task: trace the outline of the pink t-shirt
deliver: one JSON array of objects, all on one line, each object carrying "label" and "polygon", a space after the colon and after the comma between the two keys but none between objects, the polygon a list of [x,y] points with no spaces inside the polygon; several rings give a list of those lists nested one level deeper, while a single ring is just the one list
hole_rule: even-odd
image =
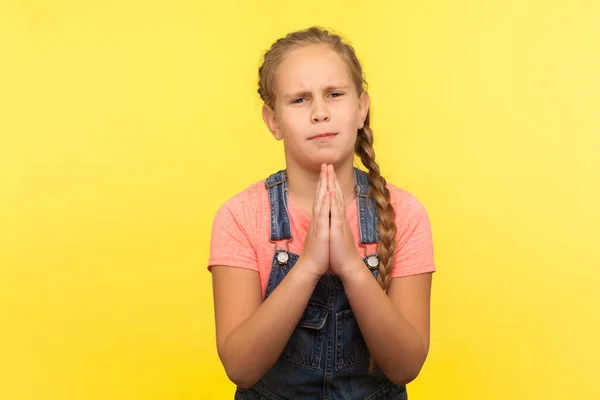
[{"label": "pink t-shirt", "polygon": [[[216,265],[244,268],[258,272],[264,297],[276,246],[270,242],[270,204],[267,189],[263,180],[252,185],[228,200],[219,208],[213,223],[208,269]],[[394,278],[435,271],[431,230],[428,215],[422,204],[408,192],[388,183],[386,187],[390,190],[391,202],[396,213],[397,239],[398,244],[395,254],[395,263],[390,277]],[[301,255],[310,221],[309,217],[288,198],[288,209],[293,240],[289,244],[290,252]],[[365,253],[359,242],[358,213],[356,198],[351,205],[347,206],[346,213],[360,256]],[[375,252],[376,244],[367,244],[367,255]],[[285,240],[279,242],[280,248],[285,248]]]}]

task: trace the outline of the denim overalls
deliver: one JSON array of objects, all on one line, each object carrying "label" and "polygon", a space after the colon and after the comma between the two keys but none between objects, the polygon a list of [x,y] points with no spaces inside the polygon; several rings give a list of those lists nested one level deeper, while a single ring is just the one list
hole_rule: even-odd
[{"label": "denim overalls", "polygon": [[[335,274],[325,273],[319,280],[303,314],[278,360],[255,385],[247,389],[238,388],[235,395],[236,400],[328,399],[333,400],[366,399],[407,400],[406,387],[393,384],[375,365],[373,375],[369,374],[369,353],[351,309],[341,281]],[[271,242],[286,241],[285,249],[276,248],[266,289],[265,299],[269,296],[298,260],[299,256],[288,251],[287,244],[292,238],[288,212],[286,171],[278,171],[266,180],[271,207]],[[360,240],[361,245],[378,242],[378,218],[375,200],[367,196],[370,185],[366,173],[355,168],[354,174],[357,197]],[[375,254],[364,256],[365,267],[370,269],[375,278],[378,273],[378,260]]]}]

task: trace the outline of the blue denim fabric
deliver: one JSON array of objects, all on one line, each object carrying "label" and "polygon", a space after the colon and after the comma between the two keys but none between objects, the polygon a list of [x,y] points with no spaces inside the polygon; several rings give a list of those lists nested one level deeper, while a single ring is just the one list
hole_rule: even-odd
[{"label": "blue denim fabric", "polygon": [[[345,293],[341,280],[334,274],[326,273],[319,280],[303,314],[278,360],[253,387],[245,389],[237,388],[235,400],[325,399],[334,400],[368,399],[407,400],[406,388],[392,383],[376,366],[373,374],[368,373],[369,353]],[[266,180],[271,206],[271,242],[292,240],[287,201],[287,181],[285,171],[278,171]],[[360,244],[378,243],[378,219],[375,199],[368,197],[370,185],[366,173],[355,168],[354,173],[357,196]],[[265,294],[265,300],[269,296],[296,263],[299,256],[278,245],[272,260],[272,267]],[[378,273],[377,267],[369,267],[366,259],[377,254],[364,254],[365,267],[370,269],[375,279]],[[287,253],[287,262],[281,263],[277,257],[280,252]]]}]

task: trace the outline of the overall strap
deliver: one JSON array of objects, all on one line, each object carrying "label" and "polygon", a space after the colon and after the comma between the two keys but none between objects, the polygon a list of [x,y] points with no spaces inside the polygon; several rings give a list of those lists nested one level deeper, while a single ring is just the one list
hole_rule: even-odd
[{"label": "overall strap", "polygon": [[292,238],[291,231],[291,227],[288,213],[287,192],[287,178],[285,170],[281,170],[271,175],[266,179],[265,184],[268,191],[271,209],[271,215],[270,240],[275,241]]},{"label": "overall strap", "polygon": [[358,214],[360,238],[360,244],[379,243],[379,235],[378,231],[379,221],[377,209],[377,201],[370,195],[371,185],[367,173],[354,167],[355,187],[357,196]]}]

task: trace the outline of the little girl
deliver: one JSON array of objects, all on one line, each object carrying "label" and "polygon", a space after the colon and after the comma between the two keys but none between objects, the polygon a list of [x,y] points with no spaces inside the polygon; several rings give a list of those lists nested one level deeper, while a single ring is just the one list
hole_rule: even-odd
[{"label": "little girl", "polygon": [[[431,279],[435,270],[429,218],[422,204],[409,193],[386,182],[375,160],[369,114],[370,101],[360,64],[351,45],[324,29],[314,27],[292,33],[276,41],[266,53],[259,71],[259,94],[264,102],[262,118],[275,139],[284,141],[286,167],[231,198],[218,210],[213,226],[209,265],[213,280],[217,346],[218,353],[230,380],[238,386],[234,399],[407,399],[406,384],[415,379],[423,366],[429,349]],[[355,153],[368,172],[354,167]]]}]

